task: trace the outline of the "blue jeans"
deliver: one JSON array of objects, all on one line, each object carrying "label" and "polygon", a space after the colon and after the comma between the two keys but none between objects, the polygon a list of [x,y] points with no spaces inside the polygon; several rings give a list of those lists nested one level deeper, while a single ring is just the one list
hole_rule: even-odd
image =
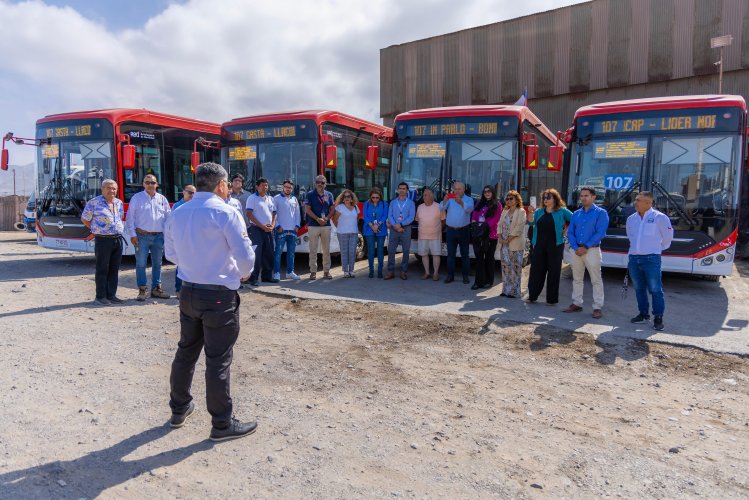
[{"label": "blue jeans", "polygon": [[286,247],[286,272],[287,276],[294,272],[294,265],[296,242],[296,231],[284,231],[280,233],[274,230],[275,245],[274,258],[274,265],[273,270],[274,274],[279,274],[280,270],[281,256],[284,249],[284,244]]},{"label": "blue jeans", "polygon": [[163,255],[164,243],[163,234],[149,235],[137,234],[138,246],[135,253],[136,261],[136,280],[138,288],[147,286],[146,266],[149,252],[151,256],[152,270],[152,289],[161,285],[161,267]]},{"label": "blue jeans", "polygon": [[652,295],[652,304],[653,315],[657,317],[662,317],[665,310],[665,302],[661,276],[661,256],[656,254],[648,255],[629,255],[628,269],[633,286],[635,289],[639,312],[644,315],[649,315],[649,308],[648,291]]},{"label": "blue jeans", "polygon": [[455,273],[455,263],[458,246],[460,249],[462,264],[462,274],[465,279],[470,276],[470,258],[469,254],[470,234],[470,230],[469,225],[459,229],[452,229],[448,227],[446,233],[447,255],[447,273],[449,277],[454,277]]},{"label": "blue jeans", "polygon": [[374,266],[375,252],[378,260],[378,273],[382,274],[383,270],[384,254],[384,244],[386,236],[367,235],[366,238],[368,250],[368,259],[370,272],[374,272]]}]

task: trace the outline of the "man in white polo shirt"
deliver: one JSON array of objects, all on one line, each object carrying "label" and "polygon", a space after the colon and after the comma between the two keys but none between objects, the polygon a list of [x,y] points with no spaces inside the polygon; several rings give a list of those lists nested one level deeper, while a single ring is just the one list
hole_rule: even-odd
[{"label": "man in white polo shirt", "polygon": [[253,286],[257,286],[260,278],[265,282],[278,283],[279,279],[273,277],[274,244],[273,237],[273,231],[276,224],[276,210],[273,199],[268,193],[269,185],[267,179],[261,177],[256,182],[256,191],[247,199],[246,210],[247,217],[250,222],[249,231],[249,237],[253,244],[257,245],[255,249],[255,264],[249,282]]}]

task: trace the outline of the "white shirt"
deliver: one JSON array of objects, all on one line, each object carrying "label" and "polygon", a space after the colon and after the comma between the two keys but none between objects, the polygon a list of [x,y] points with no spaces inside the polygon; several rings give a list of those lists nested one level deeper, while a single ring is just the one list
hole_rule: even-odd
[{"label": "white shirt", "polygon": [[167,221],[164,233],[164,248],[166,257],[178,266],[178,275],[182,280],[192,283],[202,284],[223,285],[232,290],[237,290],[240,285],[240,279],[250,275],[254,265],[255,255],[243,220],[237,211],[215,194],[208,192],[197,192],[191,201],[181,206]]},{"label": "white shirt", "polygon": [[242,206],[239,200],[230,196],[226,201],[228,205],[235,209],[241,215],[244,221],[244,212],[242,208]]},{"label": "white shirt", "polygon": [[626,232],[630,242],[629,255],[647,255],[656,254],[660,255],[663,251],[670,247],[674,233],[670,219],[664,214],[651,207],[641,218],[638,211],[628,217],[626,223]]},{"label": "white shirt", "polygon": [[135,194],[131,199],[129,203],[126,219],[126,232],[132,237],[137,235],[135,231],[136,228],[148,232],[163,232],[165,223],[171,212],[171,210],[168,200],[163,195],[156,193],[152,198],[145,190]]},{"label": "white shirt", "polygon": [[[251,211],[255,218],[262,224],[271,224],[272,222],[273,213],[276,210],[274,204],[273,199],[269,194],[262,197],[256,193],[253,193],[247,200],[246,207],[247,211]],[[251,220],[249,225],[254,225]]]},{"label": "white shirt", "polygon": [[335,210],[340,214],[336,226],[336,232],[340,234],[345,234],[358,233],[358,218],[359,210],[357,206],[350,209],[343,204],[339,204]]},{"label": "white shirt", "polygon": [[288,198],[282,194],[277,194],[273,199],[277,215],[276,227],[280,227],[285,231],[293,231],[300,226],[301,219],[300,214],[300,207],[297,199],[292,194]]}]

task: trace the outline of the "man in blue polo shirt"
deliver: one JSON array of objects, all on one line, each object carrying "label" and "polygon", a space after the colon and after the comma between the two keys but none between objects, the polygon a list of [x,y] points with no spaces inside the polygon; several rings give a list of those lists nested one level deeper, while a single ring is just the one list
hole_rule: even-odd
[{"label": "man in blue polo shirt", "polygon": [[407,277],[412,231],[411,225],[415,217],[415,205],[413,201],[408,198],[409,188],[407,183],[401,182],[397,187],[398,197],[391,201],[388,210],[388,216],[386,222],[387,227],[389,231],[387,273],[383,279],[388,280],[393,279],[395,266],[395,255],[399,245],[402,249],[402,256],[400,278],[406,281]]},{"label": "man in blue polo shirt", "polygon": [[584,279],[586,268],[590,276],[593,294],[593,317],[597,319],[602,318],[602,309],[604,301],[604,290],[601,269],[602,258],[600,244],[606,233],[609,222],[608,212],[595,204],[596,194],[595,188],[591,186],[585,186],[578,188],[581,207],[573,213],[567,232],[570,248],[573,253],[569,257],[573,275],[572,303],[564,312],[569,313],[582,311],[584,283]]},{"label": "man in blue polo shirt", "polygon": [[455,182],[453,186],[454,198],[444,199],[440,206],[441,210],[445,212],[447,253],[447,276],[444,283],[450,283],[454,281],[456,254],[458,246],[461,252],[463,284],[469,284],[470,266],[469,246],[470,242],[470,219],[474,206],[473,198],[465,194],[465,185],[461,182]]},{"label": "man in blue polo shirt", "polygon": [[330,273],[331,263],[330,253],[331,225],[331,219],[335,209],[335,203],[333,194],[325,189],[327,182],[323,175],[318,175],[315,179],[315,189],[310,191],[307,195],[305,209],[308,223],[310,280],[315,280],[317,271],[317,259],[318,249],[321,245],[323,258],[324,279],[333,279]]}]

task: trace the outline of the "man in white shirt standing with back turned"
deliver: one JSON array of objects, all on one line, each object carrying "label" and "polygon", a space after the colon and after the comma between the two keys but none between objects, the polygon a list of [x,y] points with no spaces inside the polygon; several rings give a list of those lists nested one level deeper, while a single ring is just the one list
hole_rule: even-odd
[{"label": "man in white shirt standing with back turned", "polygon": [[196,169],[197,192],[192,201],[173,213],[167,223],[165,231],[165,249],[167,258],[178,265],[178,272],[183,282],[180,297],[180,340],[172,366],[170,380],[170,406],[172,410],[170,425],[175,428],[182,427],[194,410],[193,398],[190,391],[194,370],[202,349],[205,349],[207,408],[212,418],[211,440],[216,442],[239,438],[253,433],[258,425],[254,422],[244,423],[234,418],[232,400],[230,396],[230,368],[233,356],[233,347],[239,335],[240,327],[238,290],[241,278],[249,275],[253,269],[255,257],[242,216],[225,201],[229,195],[228,176],[223,167],[214,163],[203,163]]},{"label": "man in white shirt standing with back turned", "polygon": [[670,247],[674,233],[670,219],[664,214],[653,208],[653,196],[651,192],[643,191],[636,196],[635,205],[636,212],[627,218],[626,227],[626,232],[630,242],[628,270],[635,290],[639,310],[639,314],[631,319],[631,323],[643,323],[650,319],[648,293],[652,296],[652,306],[654,319],[653,328],[659,331],[664,330],[663,317],[665,309],[665,299],[662,285],[661,266],[661,253]]}]

